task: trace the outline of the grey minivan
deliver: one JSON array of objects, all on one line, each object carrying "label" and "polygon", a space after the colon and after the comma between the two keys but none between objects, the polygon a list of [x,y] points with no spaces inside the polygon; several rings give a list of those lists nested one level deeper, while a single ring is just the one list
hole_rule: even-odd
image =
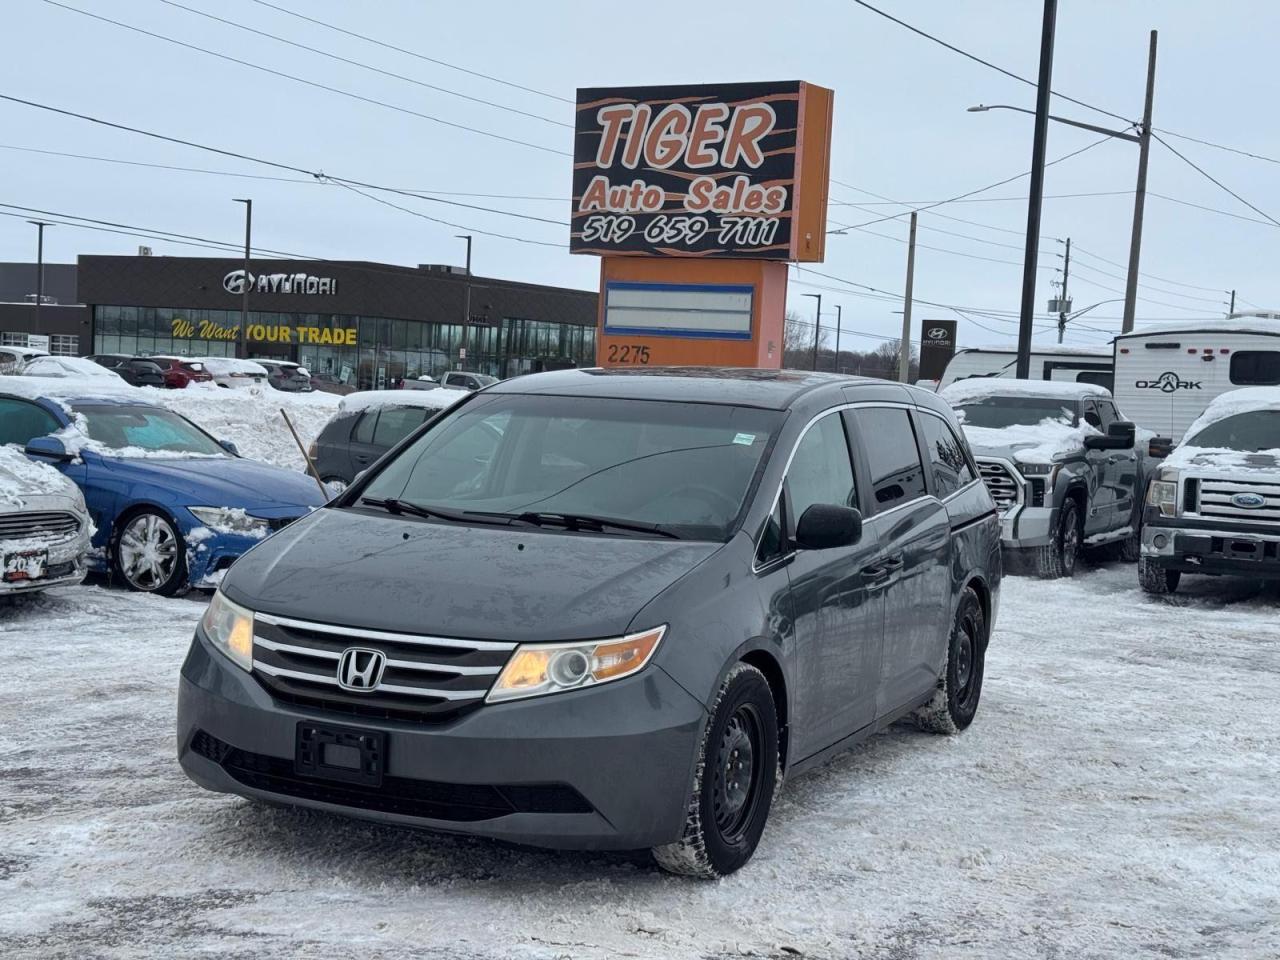
[{"label": "grey minivan", "polygon": [[887,382],[789,371],[656,369],[559,371],[510,380],[468,397],[403,439],[333,502],[261,543],[231,567],[197,629],[181,674],[177,730],[179,761],[192,780],[210,789],[401,824],[562,848],[651,848],[662,867],[689,875],[720,876],[742,867],[758,845],[778,783],[904,717],[926,730],[953,733],[969,725],[977,709],[1001,579],[1000,523],[950,408],[930,392]]}]

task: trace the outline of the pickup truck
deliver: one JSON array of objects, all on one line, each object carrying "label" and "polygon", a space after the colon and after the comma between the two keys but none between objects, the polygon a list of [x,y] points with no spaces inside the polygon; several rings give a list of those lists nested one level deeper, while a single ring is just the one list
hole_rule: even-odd
[{"label": "pickup truck", "polygon": [[1153,478],[1146,498],[1141,553],[1138,570],[1140,585],[1148,594],[1163,595],[1175,592],[1183,574],[1231,575],[1260,580],[1280,580],[1280,387],[1259,387],[1231,391],[1216,398],[1187,432],[1185,441],[1167,458]]},{"label": "pickup truck", "polygon": [[1121,416],[1107,388],[1087,383],[977,378],[957,382],[941,390],[939,395],[956,409],[984,480],[1002,515],[1002,545],[1014,569],[1023,561],[1041,578],[1072,577],[1083,548],[1110,546],[1129,562],[1139,559],[1141,509],[1149,468],[1148,452],[1137,448],[1135,425]]}]

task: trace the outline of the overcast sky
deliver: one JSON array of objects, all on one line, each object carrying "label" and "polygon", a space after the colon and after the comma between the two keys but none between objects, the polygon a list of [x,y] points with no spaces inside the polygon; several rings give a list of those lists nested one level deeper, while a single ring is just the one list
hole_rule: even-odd
[{"label": "overcast sky", "polygon": [[[454,65],[550,94],[531,93],[344,36],[249,0],[176,0],[187,6],[417,80],[393,79],[206,19],[159,0],[64,0],[74,6],[259,65],[498,136],[486,136],[305,85],[70,12],[43,0],[4,0],[3,93],[261,158],[377,184],[457,194],[444,198],[562,222],[568,213],[572,106],[576,86],[802,79],[836,90],[830,221],[851,225],[905,210],[870,195],[917,203],[948,198],[1030,169],[1032,118],[1007,111],[971,115],[964,108],[980,102],[1034,106],[1034,89],[954,54],[846,0],[709,3],[487,2],[272,0],[275,4]],[[30,153],[16,147],[276,177],[292,174],[0,101],[0,202],[227,241],[243,237],[241,196],[254,198],[254,245],[310,256],[407,264],[461,262],[465,245],[453,235],[474,231],[477,275],[595,288],[599,261],[561,249],[480,235],[481,229],[559,245],[567,241],[567,227],[414,199],[377,196],[468,229],[433,223],[330,184],[232,178]],[[1280,4],[1265,0],[1061,1],[1053,89],[1132,119],[1141,115],[1149,29],[1160,31],[1154,126],[1280,159],[1275,50]],[[1238,289],[1238,308],[1280,306],[1275,288],[1280,227],[1204,211],[1148,195],[1138,318],[1220,316],[1230,288]],[[1073,241],[1070,292],[1077,308],[1122,296],[1138,150],[1135,145],[1112,139],[1047,170],[1037,302],[1051,297],[1064,237]],[[915,289],[919,299],[1012,316],[1018,309],[1026,202],[1026,178],[921,215]],[[1036,77],[1041,5],[1033,0],[877,0],[876,6],[1022,76]],[[900,295],[905,280],[906,216],[830,239],[821,272]],[[842,304],[844,329],[888,336],[900,325],[900,303],[868,298],[840,283],[793,270],[790,303],[811,318],[810,292],[823,292],[825,324]],[[1280,218],[1280,165],[1170,138],[1173,145],[1262,211]],[[1255,220],[1264,219],[1153,143],[1148,190]],[[58,226],[46,233],[46,259],[69,262],[82,253],[133,253],[141,242],[163,255],[215,255],[182,245]],[[35,229],[17,217],[1,216],[0,260],[34,260]],[[1092,310],[1067,342],[1103,344],[1119,325],[1120,303]],[[1016,328],[1008,321],[981,314],[959,324],[962,345],[1007,341]],[[1048,156],[1056,158],[1101,139],[1086,131],[1052,125]],[[1054,113],[1105,126],[1121,122],[1057,99]],[[535,119],[431,89],[428,84],[547,118]],[[917,306],[918,317],[957,317],[945,307]],[[846,333],[845,348],[871,348],[876,339]]]}]

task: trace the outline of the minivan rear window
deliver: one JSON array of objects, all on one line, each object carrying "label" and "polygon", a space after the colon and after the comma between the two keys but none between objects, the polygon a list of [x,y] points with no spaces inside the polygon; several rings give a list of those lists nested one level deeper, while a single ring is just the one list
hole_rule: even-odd
[{"label": "minivan rear window", "polygon": [[394,499],[455,512],[570,514],[655,525],[684,538],[722,540],[731,536],[784,416],[782,412],[732,406],[602,398],[495,394],[463,405],[445,416],[383,468],[361,492],[363,498]]}]

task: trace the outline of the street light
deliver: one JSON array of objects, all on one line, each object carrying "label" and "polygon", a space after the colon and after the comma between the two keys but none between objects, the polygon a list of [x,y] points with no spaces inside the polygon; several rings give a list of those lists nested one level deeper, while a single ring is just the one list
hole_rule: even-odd
[{"label": "street light", "polygon": [[801,296],[816,298],[815,328],[813,354],[813,370],[817,372],[817,366],[820,338],[820,322],[822,294],[816,294],[806,293]]},{"label": "street light", "polygon": [[466,355],[471,309],[471,283],[472,235],[455,235],[455,238],[466,240],[466,280],[464,310],[464,322],[462,332],[459,362],[459,369],[466,369]]},{"label": "street light", "polygon": [[35,329],[38,334],[42,332],[41,322],[41,306],[43,298],[43,233],[45,228],[57,224],[36,220],[27,220],[28,223],[36,226],[38,235],[37,246],[37,286],[34,323]]}]

